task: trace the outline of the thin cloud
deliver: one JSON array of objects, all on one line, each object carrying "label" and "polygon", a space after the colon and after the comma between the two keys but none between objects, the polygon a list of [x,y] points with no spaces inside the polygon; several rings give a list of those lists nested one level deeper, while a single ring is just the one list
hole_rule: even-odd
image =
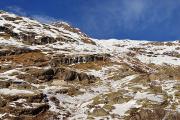
[{"label": "thin cloud", "polygon": [[49,16],[43,15],[32,15],[32,18],[40,22],[45,23],[51,23],[59,20],[57,19]]},{"label": "thin cloud", "polygon": [[113,33],[116,27],[120,27],[127,30],[132,29],[134,28],[137,22],[144,18],[144,13],[148,7],[147,4],[148,4],[146,1],[142,0],[134,0],[130,2],[129,0],[119,1],[120,0],[116,0],[114,1],[107,1],[100,4],[97,4],[93,6],[87,6],[84,11],[85,11],[83,16],[84,21],[88,24],[89,27],[86,27],[86,29],[92,29],[98,32],[100,31],[103,33]]},{"label": "thin cloud", "polygon": [[17,14],[23,16],[27,16],[32,18],[40,22],[45,23],[51,23],[57,21],[58,21],[58,20],[52,17],[45,15],[34,15],[30,14],[30,15],[27,13],[23,11],[26,11],[22,8],[18,6],[8,6],[7,9],[7,11]]},{"label": "thin cloud", "polygon": [[83,18],[85,23],[86,22],[87,23],[89,27],[85,26],[83,27],[88,31],[95,30],[95,32],[99,32],[100,31],[103,33],[113,33],[117,32],[117,28],[121,28],[123,32],[124,31],[141,30],[141,31],[147,29],[151,26],[157,24],[161,24],[165,22],[169,22],[173,15],[175,10],[179,7],[180,3],[180,1],[178,2],[179,1],[162,0],[158,1],[148,0],[115,0],[111,1],[107,1],[103,2],[100,4],[97,3],[93,6],[86,6],[84,9],[84,13]]},{"label": "thin cloud", "polygon": [[27,14],[26,11],[25,13],[23,9],[17,6],[8,6],[7,9],[9,11],[22,16],[27,16]]},{"label": "thin cloud", "polygon": [[118,21],[119,26],[123,26],[126,29],[133,29],[135,27],[136,23],[137,23],[143,19],[146,11],[147,11],[148,7],[148,2],[147,2],[144,0],[134,0],[130,2],[128,1],[124,1],[122,4],[122,8],[119,12],[119,15],[121,15],[121,17],[116,18],[121,20],[120,21],[119,23]]}]

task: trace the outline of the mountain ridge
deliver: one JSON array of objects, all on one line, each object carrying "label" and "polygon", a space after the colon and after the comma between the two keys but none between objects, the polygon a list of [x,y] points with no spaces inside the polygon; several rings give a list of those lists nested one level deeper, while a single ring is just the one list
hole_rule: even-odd
[{"label": "mountain ridge", "polygon": [[180,41],[157,42],[132,40],[127,39],[123,40],[109,39],[111,40],[100,40],[91,38],[77,28],[63,22],[59,22],[50,24],[43,24],[25,17],[21,17],[10,13],[1,11],[0,14],[0,119],[45,120],[50,120],[54,119],[61,120],[66,119],[70,120],[83,119],[113,119],[136,120],[153,119],[176,120],[180,119],[180,91],[179,87],[180,83]]}]

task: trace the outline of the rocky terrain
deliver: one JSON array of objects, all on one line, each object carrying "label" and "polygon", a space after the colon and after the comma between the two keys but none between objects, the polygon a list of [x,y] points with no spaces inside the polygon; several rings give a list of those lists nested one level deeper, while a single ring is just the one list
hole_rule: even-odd
[{"label": "rocky terrain", "polygon": [[49,24],[43,24],[35,20],[15,15],[4,11],[0,11],[0,119],[5,120],[95,120],[180,120],[180,41],[162,42],[157,42],[130,40],[127,39],[123,40],[109,39],[111,40],[97,40],[89,37],[78,29],[73,27],[66,23],[60,22]]}]

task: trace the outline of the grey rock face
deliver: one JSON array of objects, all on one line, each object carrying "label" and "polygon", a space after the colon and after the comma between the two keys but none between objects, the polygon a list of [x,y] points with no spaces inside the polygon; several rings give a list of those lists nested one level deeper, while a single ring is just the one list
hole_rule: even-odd
[{"label": "grey rock face", "polygon": [[63,68],[58,68],[56,72],[56,77],[60,79],[62,79],[66,81],[72,81],[76,80],[80,81],[85,80],[96,80],[96,77],[92,75],[89,75],[85,73],[81,72],[81,73],[71,70]]},{"label": "grey rock face", "polygon": [[109,59],[110,55],[108,54],[93,54],[89,55],[82,55],[70,56],[62,55],[54,57],[51,61],[50,64],[55,67],[56,66],[63,65],[67,65],[81,63],[93,62],[100,61],[107,61]]}]

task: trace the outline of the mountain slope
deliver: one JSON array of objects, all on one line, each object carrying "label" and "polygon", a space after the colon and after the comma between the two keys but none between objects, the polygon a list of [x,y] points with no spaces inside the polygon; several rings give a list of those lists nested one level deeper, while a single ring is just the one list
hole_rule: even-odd
[{"label": "mountain slope", "polygon": [[180,41],[164,42],[157,42],[130,40],[118,40],[114,39],[106,40],[98,40],[90,38],[86,34],[64,22],[59,22],[50,24],[43,24],[34,20],[25,17],[21,17],[1,10],[0,15],[0,119],[23,119],[28,120],[35,119],[39,120],[64,119],[106,119],[149,120],[153,119],[176,120],[180,119],[180,73]]}]

